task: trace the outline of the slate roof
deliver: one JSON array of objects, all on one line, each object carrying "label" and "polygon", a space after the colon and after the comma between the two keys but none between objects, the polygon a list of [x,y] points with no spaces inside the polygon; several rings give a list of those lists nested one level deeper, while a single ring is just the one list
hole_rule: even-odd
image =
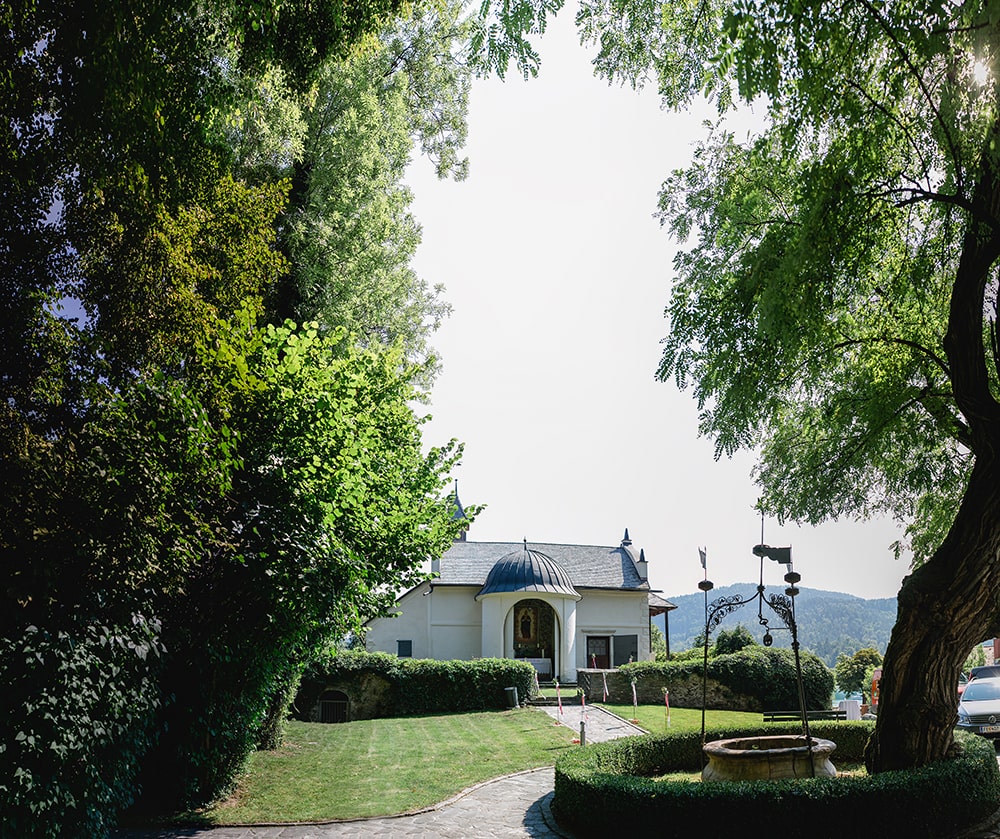
[{"label": "slate roof", "polygon": [[658,594],[650,593],[648,597],[650,609],[653,610],[658,614],[666,612],[677,608],[676,604],[658,596]]},{"label": "slate roof", "polygon": [[529,548],[526,542],[520,550],[515,550],[500,558],[491,569],[483,587],[476,596],[477,599],[483,595],[513,592],[539,592],[564,595],[579,599],[580,595],[575,590],[568,574],[556,561],[546,554]]},{"label": "slate roof", "polygon": [[[527,542],[528,547],[551,558],[565,571],[574,589],[604,589],[638,591],[650,591],[648,582],[640,578],[633,562],[633,556],[637,559],[639,555],[627,547],[572,545]],[[454,543],[440,560],[440,577],[434,580],[434,586],[453,585],[483,586],[495,564],[510,553],[523,551],[524,545],[518,542],[479,542],[467,541]]]}]

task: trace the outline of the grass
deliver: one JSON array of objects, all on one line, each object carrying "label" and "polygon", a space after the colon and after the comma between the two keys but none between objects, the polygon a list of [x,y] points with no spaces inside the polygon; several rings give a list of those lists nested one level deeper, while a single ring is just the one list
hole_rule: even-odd
[{"label": "grass", "polygon": [[333,725],[289,722],[284,746],[272,752],[257,752],[233,797],[199,814],[198,821],[221,825],[344,819],[404,813],[436,804],[479,782],[526,769],[554,765],[557,756],[572,745],[573,730],[553,725],[550,717],[536,708],[506,711],[369,720]]},{"label": "grass", "polygon": [[[701,709],[671,708],[669,714],[669,727],[667,717],[667,708],[663,705],[650,705],[614,704],[608,703],[601,706],[627,720],[637,720],[639,726],[651,733],[660,734],[669,731],[700,731],[702,720]],[[748,724],[759,725],[761,721],[761,715],[757,713],[715,710],[706,710],[705,715],[705,723],[707,727],[720,727],[739,726]]]},{"label": "grass", "polygon": [[[434,805],[477,783],[511,773],[554,764],[559,754],[573,747],[574,729],[553,724],[552,718],[541,710],[528,708],[495,712],[436,715],[362,721],[331,725],[289,721],[284,744],[276,751],[255,753],[235,793],[230,798],[196,814],[187,814],[185,820],[217,825],[326,821],[389,815],[410,812]],[[603,707],[626,719],[638,719],[641,727],[656,734],[665,731],[665,707],[657,706],[607,705]],[[748,722],[759,723],[760,714],[708,710],[706,725],[737,725]],[[701,710],[671,709],[671,731],[701,730]]]}]

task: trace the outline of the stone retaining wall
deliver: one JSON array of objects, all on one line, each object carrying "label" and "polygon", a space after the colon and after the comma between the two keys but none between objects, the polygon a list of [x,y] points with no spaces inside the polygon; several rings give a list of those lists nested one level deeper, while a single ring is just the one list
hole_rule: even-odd
[{"label": "stone retaining wall", "polygon": [[389,716],[391,687],[388,681],[376,674],[365,671],[356,671],[320,682],[315,682],[301,685],[291,710],[293,718],[303,721],[319,721],[319,698],[327,690],[339,691],[346,695],[348,700],[347,719],[351,721],[380,718]]},{"label": "stone retaining wall", "polygon": [[[672,707],[701,708],[703,699],[703,683],[700,675],[692,675],[666,683],[661,677],[640,677],[636,684],[636,698],[640,704],[655,704],[664,702],[664,689],[669,690],[669,700]],[[577,684],[588,700],[594,702],[603,701],[605,680],[607,685],[608,702],[619,704],[631,704],[633,700],[632,687],[628,678],[618,670],[580,669],[577,673]],[[704,686],[704,700],[706,709],[757,712],[762,710],[759,700],[753,697],[738,694],[726,686],[709,678]]]}]

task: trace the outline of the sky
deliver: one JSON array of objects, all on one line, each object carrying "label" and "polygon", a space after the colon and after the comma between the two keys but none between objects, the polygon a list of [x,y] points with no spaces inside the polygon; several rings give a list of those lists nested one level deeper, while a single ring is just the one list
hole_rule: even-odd
[{"label": "sky", "polygon": [[[703,103],[683,114],[661,109],[655,90],[636,91],[594,78],[590,63],[594,48],[580,46],[573,25],[573,7],[566,6],[537,43],[542,60],[539,76],[524,82],[519,75],[475,82],[471,93],[468,144],[470,175],[464,182],[438,181],[426,160],[416,159],[407,174],[423,236],[413,267],[430,283],[442,283],[453,312],[431,339],[444,365],[426,407],[425,443],[437,446],[454,437],[465,444],[463,461],[454,473],[462,503],[487,505],[468,531],[469,540],[577,544],[618,545],[627,527],[635,549],[644,549],[652,588],[667,598],[695,592],[705,574],[718,586],[757,580],[762,566],[751,548],[762,542],[790,548],[801,587],[844,592],[866,598],[894,597],[909,570],[907,559],[895,560],[889,545],[903,533],[893,522],[833,522],[814,528],[761,520],[753,507],[759,493],[751,479],[752,452],[716,460],[712,441],[697,435],[697,406],[692,393],[655,379],[677,244],[654,216],[659,186],[672,171],[685,165],[714,111]],[[780,586],[785,567],[766,562],[764,584]],[[698,547],[706,549],[707,569],[701,569]],[[736,126],[745,135],[754,117]]]}]

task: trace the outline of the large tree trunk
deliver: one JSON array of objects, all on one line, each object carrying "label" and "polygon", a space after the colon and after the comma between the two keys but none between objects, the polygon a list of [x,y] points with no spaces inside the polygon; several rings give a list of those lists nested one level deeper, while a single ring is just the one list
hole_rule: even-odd
[{"label": "large tree trunk", "polygon": [[1000,115],[996,113],[983,145],[950,303],[948,329],[943,341],[956,404],[968,426],[968,439],[976,460],[961,505],[947,537],[931,559],[906,579],[899,594],[897,616],[884,661],[875,734],[866,752],[868,772],[912,768],[942,759],[951,752],[957,712],[957,680],[961,665],[975,645],[998,633],[1000,608],[1000,406],[993,391],[984,341],[988,286],[996,293],[994,267],[1000,255],[1000,159],[996,150],[1000,141]]},{"label": "large tree trunk", "polygon": [[957,688],[960,669],[974,645],[998,634],[997,616],[1000,612],[1000,469],[995,461],[979,462],[975,467],[958,514],[948,536],[932,558],[905,580],[898,597],[898,616],[887,648],[880,685],[876,732],[865,757],[869,772],[917,767],[947,757],[953,747],[953,732],[957,717]]}]

